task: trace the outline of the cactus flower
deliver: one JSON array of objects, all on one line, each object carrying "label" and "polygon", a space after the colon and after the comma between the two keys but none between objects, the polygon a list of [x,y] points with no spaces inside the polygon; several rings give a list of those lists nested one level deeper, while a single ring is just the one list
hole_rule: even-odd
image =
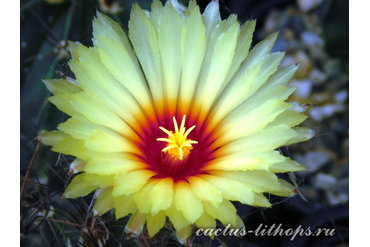
[{"label": "cactus flower", "polygon": [[270,53],[278,33],[271,35],[250,50],[252,37],[256,22],[251,20],[241,25],[234,14],[221,21],[218,1],[211,1],[202,15],[195,1],[191,1],[186,11],[175,1],[169,1],[163,6],[159,0],[154,0],[151,11],[144,11],[135,3],[132,8],[129,24],[129,39],[117,22],[98,12],[93,22],[93,47],[87,47],[77,42],[69,42],[72,59],[68,62],[75,78],[43,80],[47,87],[53,94],[49,99],[56,107],[70,116],[68,120],[58,125],[58,130],[40,133],[39,138],[44,144],[53,146],[52,151],[77,157],[71,164],[71,172],[78,173],[66,189],[63,197],[70,198],[81,197],[95,191],[97,200],[93,210],[96,215],[100,215],[114,208],[117,219],[131,215],[125,230],[136,237],[146,227],[151,238],[164,226],[167,217],[176,230],[176,236],[181,244],[192,234],[192,227],[216,228],[216,220],[236,228],[244,226],[232,201],[258,207],[271,207],[270,203],[263,193],[285,196],[291,196],[294,188],[290,183],[277,177],[276,173],[304,170],[304,166],[280,154],[279,147],[307,140],[313,136],[313,131],[308,128],[296,126],[306,119],[299,103],[284,102],[295,90],[286,85],[296,71],[297,64],[278,69],[285,52]]}]

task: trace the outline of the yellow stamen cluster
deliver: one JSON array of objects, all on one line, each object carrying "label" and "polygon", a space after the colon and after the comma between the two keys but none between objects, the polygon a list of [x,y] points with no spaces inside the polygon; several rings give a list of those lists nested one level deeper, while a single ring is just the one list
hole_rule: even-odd
[{"label": "yellow stamen cluster", "polygon": [[185,127],[184,128],[185,123],[186,115],[184,115],[181,124],[180,128],[179,130],[177,122],[174,116],[173,119],[175,131],[175,133],[166,129],[162,127],[158,127],[167,134],[168,134],[168,138],[157,138],[157,141],[163,141],[168,143],[167,146],[162,151],[171,155],[171,157],[175,159],[176,160],[181,160],[187,156],[192,148],[192,144],[196,144],[199,142],[189,139],[187,139],[187,137],[192,130],[196,127],[195,125],[188,129],[187,131]]}]

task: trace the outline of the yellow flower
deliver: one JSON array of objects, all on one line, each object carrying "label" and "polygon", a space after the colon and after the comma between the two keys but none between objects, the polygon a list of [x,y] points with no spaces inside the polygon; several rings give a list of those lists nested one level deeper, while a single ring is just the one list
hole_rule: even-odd
[{"label": "yellow flower", "polygon": [[120,6],[119,5],[118,0],[99,0],[100,8],[101,8],[103,12],[113,14],[113,15],[117,14],[122,10]]},{"label": "yellow flower", "polygon": [[296,65],[277,69],[284,55],[283,51],[269,54],[277,36],[273,34],[249,50],[256,21],[252,20],[241,26],[235,14],[221,22],[218,1],[211,1],[202,15],[195,1],[191,1],[186,12],[182,12],[176,0],[167,3],[163,7],[159,0],[154,0],[151,12],[143,11],[137,4],[133,5],[129,26],[130,41],[117,23],[99,12],[93,22],[93,47],[88,48],[79,43],[69,43],[73,59],[68,63],[76,78],[44,80],[47,87],[54,95],[49,98],[51,102],[72,118],[58,125],[58,130],[43,133],[38,137],[43,143],[53,146],[53,151],[77,157],[71,165],[71,171],[78,174],[66,189],[64,196],[70,198],[84,196],[95,190],[97,199],[94,209],[96,215],[102,214],[113,208],[117,219],[132,214],[125,231],[134,235],[140,234],[145,223],[151,238],[164,226],[167,216],[172,223],[181,244],[191,235],[193,224],[201,228],[216,228],[216,218],[223,224],[237,228],[243,225],[231,200],[258,207],[271,207],[263,192],[281,196],[291,196],[294,188],[291,184],[277,177],[275,173],[303,170],[303,166],[280,154],[276,148],[307,140],[313,136],[313,131],[308,128],[295,127],[307,118],[300,113],[304,108],[298,103],[284,102],[294,90],[286,85],[296,70]]}]

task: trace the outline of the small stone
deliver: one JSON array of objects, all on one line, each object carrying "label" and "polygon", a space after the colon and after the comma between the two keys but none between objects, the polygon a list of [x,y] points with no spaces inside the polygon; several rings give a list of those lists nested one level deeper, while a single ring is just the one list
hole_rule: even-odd
[{"label": "small stone", "polygon": [[307,79],[303,80],[294,80],[289,83],[289,86],[296,87],[296,91],[294,93],[295,96],[301,98],[307,99],[309,96],[311,92],[312,87],[312,83],[311,80]]},{"label": "small stone", "polygon": [[280,67],[284,67],[295,63],[299,63],[299,66],[297,71],[294,76],[294,78],[299,79],[307,79],[313,69],[313,67],[312,63],[310,59],[304,51],[300,50],[299,50],[294,53],[286,56],[282,61]]},{"label": "small stone", "polygon": [[317,170],[324,165],[331,159],[329,153],[324,151],[312,151],[303,156],[304,155],[298,155],[294,157],[294,161],[295,159],[297,162],[306,166],[308,171],[313,172]]},{"label": "small stone", "polygon": [[333,175],[329,174],[319,173],[315,178],[315,186],[318,188],[324,189],[328,189],[336,185],[337,184],[337,180]]},{"label": "small stone", "polygon": [[301,10],[305,12],[307,12],[320,4],[323,0],[298,0],[298,4]]},{"label": "small stone", "polygon": [[311,78],[312,83],[317,84],[318,84],[322,83],[326,81],[328,77],[325,73],[322,72],[317,69],[313,69],[310,75],[310,80]]},{"label": "small stone", "polygon": [[309,112],[311,119],[315,120],[316,121],[320,121],[333,115],[338,112],[345,110],[344,106],[340,104],[329,104],[319,107],[315,107],[311,108]]},{"label": "small stone", "polygon": [[316,34],[313,32],[308,31],[304,31],[301,35],[301,39],[305,45],[310,46],[314,46],[323,47],[324,43],[324,42],[321,37],[320,37]]},{"label": "small stone", "polygon": [[343,103],[347,100],[348,96],[348,92],[346,91],[340,91],[342,92],[338,92],[335,96],[335,101],[338,103]]}]

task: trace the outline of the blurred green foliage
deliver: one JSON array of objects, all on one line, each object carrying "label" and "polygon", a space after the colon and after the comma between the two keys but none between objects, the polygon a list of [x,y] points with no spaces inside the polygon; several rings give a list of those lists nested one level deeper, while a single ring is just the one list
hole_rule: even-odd
[{"label": "blurred green foliage", "polygon": [[349,1],[345,0],[333,0],[330,2],[330,6],[325,16],[322,21],[323,31],[323,37],[325,41],[325,49],[328,54],[333,57],[337,57],[341,59],[342,63],[342,69],[348,73],[349,51]]}]

